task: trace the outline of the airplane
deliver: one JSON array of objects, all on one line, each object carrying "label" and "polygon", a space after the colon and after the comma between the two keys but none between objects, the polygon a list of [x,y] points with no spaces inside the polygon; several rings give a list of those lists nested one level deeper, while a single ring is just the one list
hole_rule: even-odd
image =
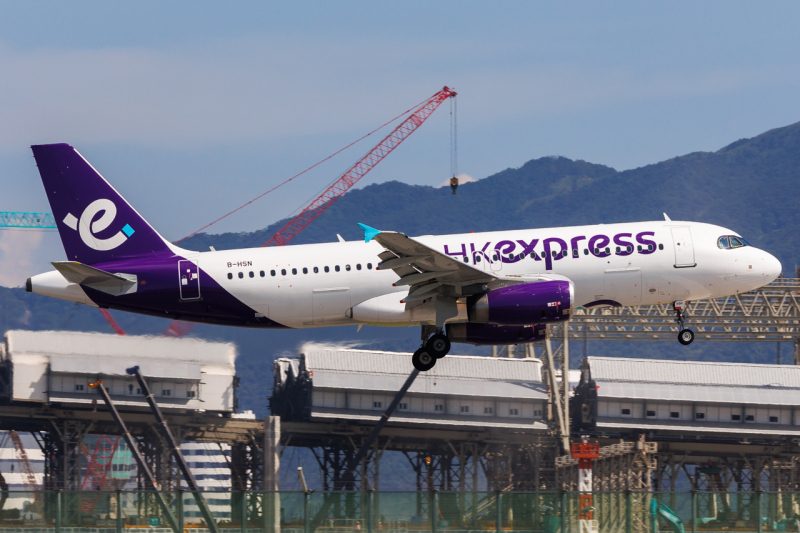
[{"label": "airplane", "polygon": [[782,264],[769,253],[749,245],[737,232],[710,224],[669,220],[584,226],[411,237],[399,232],[378,230],[361,223],[365,240],[276,247],[198,252],[182,249],[161,237],[72,146],[63,143],[31,146],[68,260],[53,262],[55,270],[28,278],[25,289],[30,292],[97,307],[186,321],[253,328],[308,328],[352,325],[421,326],[421,345],[411,358],[416,370],[427,371],[449,352],[452,342],[480,345],[506,345],[544,340],[547,324],[566,322],[577,307],[671,304],[675,310],[680,344],[690,345],[695,334],[685,326],[685,301],[728,296],[762,287],[779,276]]}]

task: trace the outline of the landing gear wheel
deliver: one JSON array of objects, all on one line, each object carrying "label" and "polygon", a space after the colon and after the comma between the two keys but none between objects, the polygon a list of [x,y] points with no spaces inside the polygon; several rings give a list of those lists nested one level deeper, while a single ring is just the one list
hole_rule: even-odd
[{"label": "landing gear wheel", "polygon": [[447,336],[442,333],[437,333],[430,337],[426,343],[425,348],[426,351],[435,358],[438,359],[445,357],[449,352],[451,348],[451,343]]},{"label": "landing gear wheel", "polygon": [[427,352],[425,348],[419,348],[412,356],[412,363],[415,368],[416,369],[422,372],[426,372],[434,367],[436,363],[436,359]]},{"label": "landing gear wheel", "polygon": [[688,345],[692,343],[694,339],[694,334],[692,330],[688,329],[682,329],[678,334],[678,338],[679,342],[683,345]]}]

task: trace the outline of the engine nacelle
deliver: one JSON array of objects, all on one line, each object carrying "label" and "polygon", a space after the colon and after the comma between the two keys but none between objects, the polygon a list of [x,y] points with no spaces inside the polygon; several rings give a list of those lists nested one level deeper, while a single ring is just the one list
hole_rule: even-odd
[{"label": "engine nacelle", "polygon": [[529,326],[499,326],[491,324],[463,323],[446,324],[446,333],[451,342],[479,345],[505,345],[535,342],[546,339],[546,325],[540,324]]},{"label": "engine nacelle", "polygon": [[467,301],[468,321],[474,323],[504,325],[527,325],[563,321],[569,318],[574,298],[574,288],[570,281],[554,280],[520,284],[496,289],[483,294],[469,297]]}]

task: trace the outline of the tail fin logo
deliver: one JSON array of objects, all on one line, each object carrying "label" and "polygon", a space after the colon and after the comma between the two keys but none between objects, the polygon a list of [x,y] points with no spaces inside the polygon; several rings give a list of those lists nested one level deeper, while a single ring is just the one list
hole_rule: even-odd
[{"label": "tail fin logo", "polygon": [[[99,239],[95,235],[109,227],[116,217],[117,211],[116,205],[109,199],[98,199],[88,205],[81,215],[79,220],[69,212],[63,220],[63,224],[78,232],[85,245],[95,250],[102,251],[112,250],[123,244],[135,232],[128,223],[117,233],[108,239]],[[96,215],[100,212],[104,212],[100,218],[92,222]]]}]

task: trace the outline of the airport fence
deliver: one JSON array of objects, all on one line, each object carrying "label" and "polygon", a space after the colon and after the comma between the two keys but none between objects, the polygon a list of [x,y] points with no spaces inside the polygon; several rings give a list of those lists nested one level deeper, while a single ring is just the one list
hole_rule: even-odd
[{"label": "airport fence", "polygon": [[[580,509],[578,493],[566,492],[234,492],[200,492],[213,520],[210,528],[194,495],[189,491],[155,492],[142,491],[22,492],[0,491],[0,533],[145,533],[222,533],[461,533],[494,532],[589,533],[728,532],[800,531],[800,493],[693,492],[689,493],[617,492],[594,492],[591,508]],[[591,520],[582,524],[578,514],[591,514]]]}]

